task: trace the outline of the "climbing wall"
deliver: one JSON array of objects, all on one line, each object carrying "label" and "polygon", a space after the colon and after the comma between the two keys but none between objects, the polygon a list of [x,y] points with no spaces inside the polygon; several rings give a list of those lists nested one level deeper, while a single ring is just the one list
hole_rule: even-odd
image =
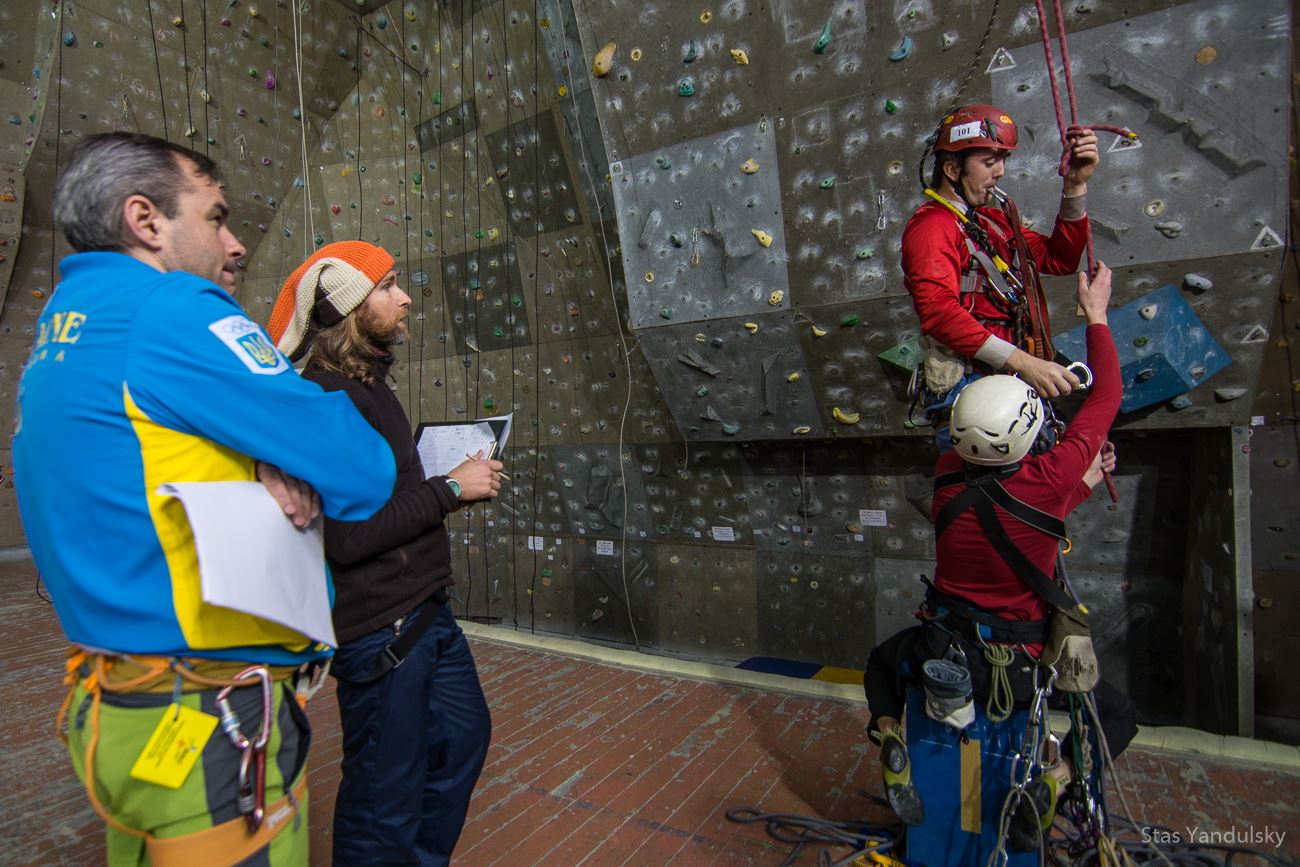
[{"label": "climbing wall", "polygon": [[[519,628],[723,661],[769,656],[860,668],[873,644],[910,625],[933,565],[931,437],[909,421],[905,384],[919,357],[916,318],[899,273],[899,237],[920,199],[916,159],[941,112],[956,99],[1002,103],[1020,120],[1023,143],[1003,183],[1035,227],[1053,219],[1059,142],[1033,4],[840,0],[602,3],[579,0],[447,0],[437,3],[336,0],[45,0],[0,6],[0,423],[9,429],[18,375],[66,246],[53,232],[48,192],[69,146],[89,133],[122,128],[167,137],[213,155],[225,173],[235,229],[248,248],[235,297],[264,322],[287,273],[321,244],[362,237],[391,251],[413,300],[409,332],[389,381],[415,423],[514,414],[503,495],[451,518],[459,615]],[[1098,615],[1097,641],[1108,676],[1135,696],[1145,721],[1234,726],[1244,683],[1183,700],[1194,659],[1230,670],[1232,631],[1200,617],[1239,585],[1237,506],[1222,480],[1242,477],[1231,430],[1255,430],[1269,457],[1252,457],[1252,474],[1282,492],[1296,489],[1290,334],[1285,176],[1290,16],[1282,0],[1140,0],[1126,4],[1064,3],[1081,118],[1138,129],[1140,147],[1108,135],[1089,196],[1098,256],[1113,265],[1129,406],[1116,428],[1118,504],[1098,493],[1072,519],[1071,580]],[[1253,532],[1270,608],[1260,607],[1260,700],[1277,719],[1297,713],[1278,666],[1288,640],[1276,616],[1295,600],[1285,522],[1257,515]],[[0,547],[22,544],[6,440],[0,446]],[[1047,281],[1057,334],[1079,326],[1068,278]],[[1222,463],[1212,478],[1188,478],[1195,462]]]}]

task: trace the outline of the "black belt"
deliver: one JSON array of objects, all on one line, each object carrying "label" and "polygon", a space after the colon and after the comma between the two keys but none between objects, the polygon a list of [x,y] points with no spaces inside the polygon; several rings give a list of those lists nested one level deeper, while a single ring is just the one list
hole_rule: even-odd
[{"label": "black belt", "polygon": [[1047,641],[1049,619],[1029,620],[1012,620],[1006,619],[957,597],[939,590],[927,579],[928,590],[925,602],[926,620],[940,625],[953,633],[970,639],[1012,644],[1041,644]]},{"label": "black belt", "polygon": [[446,588],[441,586],[424,603],[418,614],[413,618],[403,623],[404,628],[400,633],[378,656],[370,669],[363,677],[353,680],[346,679],[338,676],[337,669],[331,672],[339,679],[351,684],[365,684],[377,680],[399,666],[414,648],[417,642],[437,616],[441,608],[449,602],[449,596]]}]

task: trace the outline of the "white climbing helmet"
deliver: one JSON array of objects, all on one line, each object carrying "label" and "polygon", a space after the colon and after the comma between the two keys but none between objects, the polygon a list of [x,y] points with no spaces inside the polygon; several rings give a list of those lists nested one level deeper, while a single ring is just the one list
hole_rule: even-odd
[{"label": "white climbing helmet", "polygon": [[1032,446],[1043,423],[1045,412],[1042,402],[1035,390],[1019,378],[1007,375],[992,375],[979,378],[962,389],[953,405],[950,422],[953,446],[965,461],[980,465],[995,466],[1013,463],[1024,457]]}]

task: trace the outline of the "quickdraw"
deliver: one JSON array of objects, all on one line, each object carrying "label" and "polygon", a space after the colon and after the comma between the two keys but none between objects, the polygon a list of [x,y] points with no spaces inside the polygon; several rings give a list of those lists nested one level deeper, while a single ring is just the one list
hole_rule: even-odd
[{"label": "quickdraw", "polygon": [[[265,815],[265,773],[266,747],[270,737],[273,699],[271,674],[265,666],[251,666],[234,677],[235,683],[224,687],[218,694],[216,702],[221,713],[220,724],[231,743],[241,753],[238,781],[237,807],[248,822],[250,831],[257,831]],[[262,711],[260,728],[255,739],[251,739],[243,733],[239,717],[230,704],[229,695],[233,689],[255,678],[261,680],[262,694]]]}]

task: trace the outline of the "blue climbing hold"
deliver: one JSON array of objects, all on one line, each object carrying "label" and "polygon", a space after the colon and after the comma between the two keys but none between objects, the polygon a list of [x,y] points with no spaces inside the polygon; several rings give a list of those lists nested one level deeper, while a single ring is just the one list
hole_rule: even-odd
[{"label": "blue climbing hold", "polygon": [[911,55],[913,48],[913,41],[911,37],[905,35],[900,42],[894,51],[889,55],[888,59],[893,62],[899,62],[905,59]]}]

